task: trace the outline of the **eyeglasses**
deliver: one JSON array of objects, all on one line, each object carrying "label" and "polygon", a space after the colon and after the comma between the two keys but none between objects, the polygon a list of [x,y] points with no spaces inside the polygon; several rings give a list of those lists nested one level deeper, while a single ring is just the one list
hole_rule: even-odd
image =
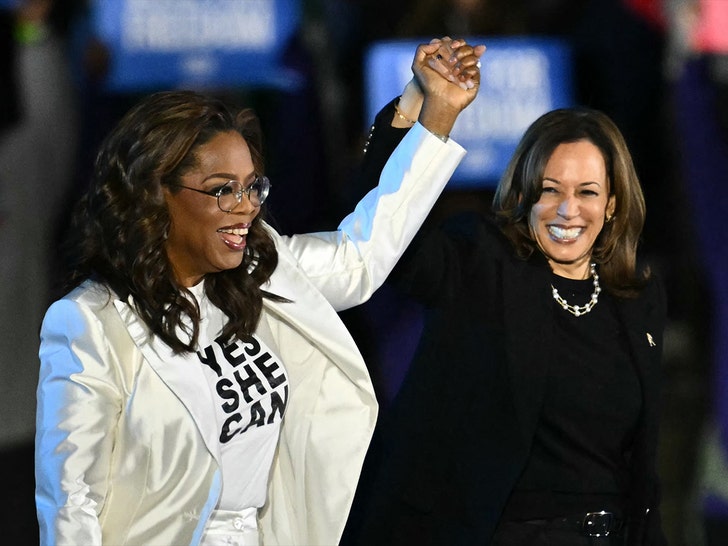
[{"label": "eyeglasses", "polygon": [[190,190],[217,198],[218,207],[224,212],[229,213],[241,202],[244,194],[255,208],[260,207],[266,199],[272,185],[267,177],[261,175],[255,177],[254,181],[245,188],[238,180],[231,180],[221,186],[213,188],[210,190],[202,190],[179,184],[169,184],[172,186]]}]

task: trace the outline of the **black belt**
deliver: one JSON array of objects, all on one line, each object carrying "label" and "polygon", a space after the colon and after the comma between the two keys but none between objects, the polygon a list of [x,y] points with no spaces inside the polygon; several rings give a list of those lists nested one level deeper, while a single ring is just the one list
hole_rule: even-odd
[{"label": "black belt", "polygon": [[541,525],[545,525],[553,528],[566,529],[578,532],[585,536],[597,537],[606,536],[621,531],[625,526],[624,520],[617,517],[614,513],[610,512],[601,511],[599,512],[590,512],[585,514],[549,519],[528,520],[523,523]]}]

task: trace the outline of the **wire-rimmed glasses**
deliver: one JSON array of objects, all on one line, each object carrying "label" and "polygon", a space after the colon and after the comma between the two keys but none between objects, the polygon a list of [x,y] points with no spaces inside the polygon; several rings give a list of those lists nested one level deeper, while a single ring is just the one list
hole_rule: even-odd
[{"label": "wire-rimmed glasses", "polygon": [[244,194],[255,208],[259,207],[263,204],[267,197],[271,187],[271,183],[267,177],[262,175],[257,175],[251,184],[246,187],[240,182],[236,180],[231,180],[220,186],[207,190],[203,190],[179,184],[169,184],[172,186],[190,190],[210,196],[216,197],[218,206],[222,211],[227,213],[232,212],[241,201]]}]

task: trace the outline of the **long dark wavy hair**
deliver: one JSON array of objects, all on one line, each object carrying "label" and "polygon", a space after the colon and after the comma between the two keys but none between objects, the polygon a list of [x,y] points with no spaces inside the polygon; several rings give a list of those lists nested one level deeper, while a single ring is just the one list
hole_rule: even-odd
[{"label": "long dark wavy hair", "polygon": [[[90,278],[113,290],[122,300],[132,296],[135,310],[149,328],[176,352],[193,351],[198,341],[200,310],[187,290],[177,282],[165,249],[165,239],[170,227],[170,218],[162,188],[179,182],[182,175],[196,165],[196,149],[222,132],[236,131],[242,135],[249,147],[256,173],[264,174],[262,136],[258,119],[251,109],[235,111],[219,100],[189,90],[153,93],[132,108],[105,139],[96,158],[91,184],[74,212],[70,245],[71,270],[64,289],[69,290]],[[206,296],[229,318],[221,334],[224,340],[253,333],[259,320],[264,297],[279,298],[260,289],[276,268],[278,257],[273,240],[263,225],[265,203],[249,229],[245,257],[238,268],[206,275],[205,280]],[[177,329],[188,334],[181,340]]]},{"label": "long dark wavy hair", "polygon": [[528,221],[531,208],[540,198],[542,192],[543,176],[547,162],[558,145],[583,140],[589,141],[600,150],[605,162],[609,186],[609,194],[615,198],[615,210],[611,219],[605,219],[605,224],[595,242],[591,259],[600,265],[600,276],[609,292],[622,297],[634,297],[644,285],[650,274],[648,267],[637,271],[637,248],[645,220],[645,201],[632,158],[622,134],[610,118],[600,111],[582,107],[552,110],[541,116],[527,129],[497,187],[493,202],[493,209],[502,231],[513,244],[518,255],[527,259],[538,247],[530,232]]}]

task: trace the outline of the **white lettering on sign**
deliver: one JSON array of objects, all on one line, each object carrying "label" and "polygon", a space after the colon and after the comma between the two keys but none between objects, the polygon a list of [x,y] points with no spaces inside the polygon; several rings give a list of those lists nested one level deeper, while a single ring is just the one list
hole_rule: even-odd
[{"label": "white lettering on sign", "polygon": [[168,52],[214,48],[220,50],[261,49],[269,47],[275,43],[276,33],[275,4],[273,0],[126,0],[122,17],[122,47],[129,51]]},{"label": "white lettering on sign", "polygon": [[549,65],[547,57],[540,51],[534,48],[506,49],[495,53],[491,59],[484,57],[483,61],[485,76],[488,80],[488,85],[498,90],[521,93],[532,92],[533,89],[542,89],[548,87],[549,82],[548,73]]},{"label": "white lettering on sign", "polygon": [[549,67],[549,59],[540,51],[532,47],[515,50],[493,51],[491,57],[483,56],[482,81],[482,88],[479,95],[470,107],[463,111],[456,124],[456,136],[461,139],[477,139],[486,134],[488,138],[518,140],[529,125],[538,117],[553,107],[550,94]]}]

